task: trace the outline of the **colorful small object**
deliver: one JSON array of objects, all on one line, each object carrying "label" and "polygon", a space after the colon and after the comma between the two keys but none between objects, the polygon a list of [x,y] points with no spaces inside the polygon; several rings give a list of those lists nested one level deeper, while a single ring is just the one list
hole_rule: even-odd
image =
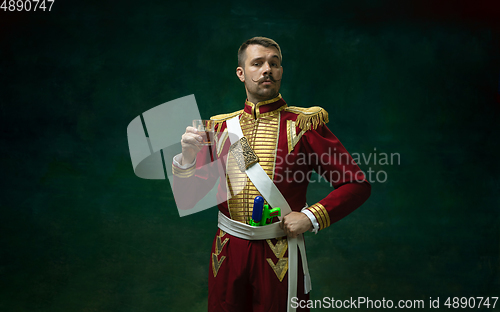
[{"label": "colorful small object", "polygon": [[249,224],[253,226],[263,226],[271,223],[273,218],[281,216],[281,210],[279,207],[273,208],[269,208],[269,206],[264,204],[264,200],[262,196],[256,196],[254,200],[253,210],[252,214],[252,218],[249,220]]}]

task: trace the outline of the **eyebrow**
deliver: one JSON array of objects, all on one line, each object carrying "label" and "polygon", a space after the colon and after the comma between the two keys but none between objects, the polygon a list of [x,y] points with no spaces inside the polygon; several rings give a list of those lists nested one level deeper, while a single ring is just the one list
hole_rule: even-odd
[{"label": "eyebrow", "polygon": [[[258,60],[265,58],[263,57],[257,57],[253,59],[252,58],[251,62],[254,62]],[[278,55],[274,55],[270,58],[277,58],[279,61],[279,59]]]}]

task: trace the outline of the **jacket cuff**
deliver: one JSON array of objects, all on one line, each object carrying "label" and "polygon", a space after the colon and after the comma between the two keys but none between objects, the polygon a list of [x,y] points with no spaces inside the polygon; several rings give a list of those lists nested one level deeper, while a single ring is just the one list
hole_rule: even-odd
[{"label": "jacket cuff", "polygon": [[319,229],[319,224],[316,217],[315,217],[313,213],[305,208],[300,212],[305,213],[308,218],[309,218],[311,222],[313,227],[310,231],[315,233],[316,235]]},{"label": "jacket cuff", "polygon": [[182,159],[180,158],[182,154],[179,154],[173,157],[172,169],[172,173],[177,177],[182,178],[188,178],[194,175],[196,167],[195,168],[196,159],[190,164],[184,165],[180,165],[179,161]]},{"label": "jacket cuff", "polygon": [[329,226],[330,226],[330,218],[328,212],[325,207],[321,204],[317,203],[307,208],[306,210],[309,210],[316,218],[319,224],[319,230],[321,230]]}]

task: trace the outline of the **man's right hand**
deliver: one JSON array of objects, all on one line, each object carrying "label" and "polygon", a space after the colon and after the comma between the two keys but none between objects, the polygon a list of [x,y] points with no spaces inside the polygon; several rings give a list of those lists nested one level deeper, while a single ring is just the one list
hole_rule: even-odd
[{"label": "man's right hand", "polygon": [[202,142],[202,137],[198,133],[195,127],[188,126],[185,133],[182,136],[181,142],[182,150],[182,154],[181,165],[187,164],[191,164],[195,160],[197,153],[201,150],[202,146],[199,142]]}]

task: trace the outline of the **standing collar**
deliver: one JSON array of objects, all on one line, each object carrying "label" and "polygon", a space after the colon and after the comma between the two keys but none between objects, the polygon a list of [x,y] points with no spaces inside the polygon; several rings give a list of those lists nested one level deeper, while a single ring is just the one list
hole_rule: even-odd
[{"label": "standing collar", "polygon": [[264,116],[273,114],[278,112],[282,110],[288,106],[279,93],[278,96],[272,99],[264,101],[259,102],[255,104],[247,99],[245,103],[244,112],[248,114],[253,118],[258,118]]}]

